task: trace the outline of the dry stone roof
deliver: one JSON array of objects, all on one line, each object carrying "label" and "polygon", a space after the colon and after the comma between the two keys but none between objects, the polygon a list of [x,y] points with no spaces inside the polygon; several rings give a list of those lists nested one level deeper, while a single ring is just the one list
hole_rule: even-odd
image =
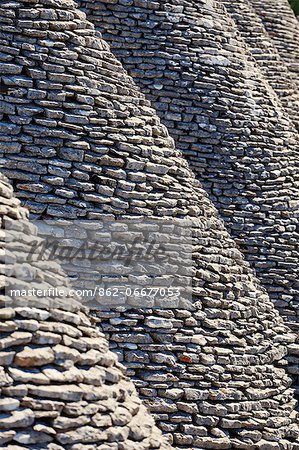
[{"label": "dry stone roof", "polygon": [[299,23],[287,0],[268,0],[264,2],[257,0],[249,0],[249,2],[254,8],[256,12],[262,20],[265,27],[272,39],[274,44],[289,70],[293,75],[298,89],[299,83],[298,78],[299,66]]},{"label": "dry stone roof", "polygon": [[193,221],[195,267],[193,283],[193,303],[188,308],[181,302],[176,309],[116,309],[97,314],[102,317],[102,327],[109,336],[112,348],[121,355],[138,385],[139,392],[156,416],[160,427],[178,448],[297,449],[298,429],[294,398],[290,380],[285,371],[286,346],[293,342],[293,338],[217,216],[216,211],[201,188],[148,102],[139,91],[101,38],[71,0],[33,0],[13,3],[1,1],[3,70],[7,73],[2,77],[3,115],[1,143],[5,158],[5,171],[13,182],[18,195],[36,217],[54,217],[95,219],[145,216],[189,218]]},{"label": "dry stone roof", "polygon": [[[25,266],[28,273],[28,263],[17,256],[21,244],[23,253],[27,251],[30,236],[35,236],[36,230],[27,221],[27,212],[14,197],[12,188],[6,179],[0,174],[1,274],[0,323],[0,445],[1,449],[19,450],[23,449],[76,450],[133,450],[166,449],[170,448],[155,425],[153,420],[138,397],[134,386],[124,374],[124,370],[113,353],[108,350],[108,342],[77,301],[66,297],[62,306],[61,299],[52,298],[50,307],[39,307],[38,301],[24,305],[21,301],[15,304],[7,291],[6,296],[3,291],[6,280],[15,278],[19,287],[23,282],[19,277],[20,269]],[[47,267],[40,261],[31,261],[31,270],[37,271],[36,279],[40,281],[40,288],[59,287],[65,286],[65,276],[55,264]],[[5,246],[5,228],[18,228],[18,238],[11,247]],[[5,268],[3,262],[3,249],[6,249]],[[52,285],[50,280],[56,280]]]},{"label": "dry stone roof", "polygon": [[[296,217],[298,208],[297,168],[298,135],[289,127],[289,118],[283,115],[276,99],[246,57],[242,42],[235,38],[232,23],[226,24],[222,10],[205,3],[187,6],[183,13],[184,5],[151,3],[110,3],[106,1],[89,2],[89,15],[110,41],[115,51],[156,108],[158,113],[176,140],[177,145],[187,157],[240,245],[284,316],[291,322],[296,322],[298,307],[298,222]],[[73,146],[74,131],[91,130],[87,123],[94,105],[83,102],[94,101],[78,94],[77,98],[82,107],[79,113],[69,100],[85,88],[71,85],[77,74],[71,66],[68,74],[64,74],[66,61],[74,63],[74,53],[63,60],[58,72],[49,75],[51,79],[47,80],[47,62],[41,64],[46,70],[36,71],[29,66],[38,63],[24,46],[21,52],[27,57],[9,54],[9,60],[19,61],[19,65],[4,63],[3,68],[7,73],[2,80],[4,94],[8,92],[1,106],[5,119],[2,127],[5,158],[11,160],[7,165],[9,177],[18,181],[15,187],[28,206],[39,214],[47,209],[47,214],[54,216],[67,208],[69,217],[85,217],[84,205],[95,203],[99,207],[97,196],[90,196],[88,183],[84,183],[86,176],[79,173],[67,183],[70,190],[66,189],[65,180],[69,176],[68,163],[58,169],[59,159],[52,158],[50,170],[30,164],[30,159],[36,160],[36,154],[42,157],[41,165],[47,165],[47,158],[57,155],[80,165],[84,152],[91,146],[82,139]],[[19,22],[19,33],[27,34],[35,22],[31,24],[26,20]],[[63,108],[56,113],[51,107],[67,105],[66,125],[60,119],[65,116]],[[3,45],[19,35],[8,30]],[[47,186],[33,186],[26,180],[46,181]],[[50,57],[56,64],[59,51],[54,48]],[[23,96],[27,89],[30,95],[19,104],[18,96]],[[75,198],[74,189],[81,189],[80,201]],[[113,62],[120,72],[119,77],[127,77],[117,63]],[[86,170],[93,171],[94,180],[98,171],[85,165]],[[64,148],[57,153],[53,148],[53,144]],[[36,93],[33,85],[39,85],[41,92]],[[50,89],[50,101],[44,98]],[[156,38],[151,34],[152,26],[155,30]],[[59,92],[64,85],[68,92]],[[182,45],[188,46],[182,55]],[[131,95],[129,86],[124,92]],[[145,44],[150,35],[150,45]],[[46,55],[41,45],[39,51]],[[14,88],[23,83],[20,90]],[[54,129],[57,125],[65,130]],[[81,70],[80,79],[85,79]],[[181,42],[176,33],[182,35]],[[141,98],[140,104],[147,105]],[[107,212],[111,206],[105,205]],[[59,194],[53,196],[53,190]],[[147,117],[145,123],[152,119]]]},{"label": "dry stone roof", "polygon": [[[299,288],[298,283],[298,212],[299,202],[297,153],[299,149],[298,132],[291,126],[289,116],[284,114],[279,100],[252,61],[234,23],[229,18],[222,4],[205,0],[196,2],[172,0],[166,3],[162,1],[150,2],[135,0],[127,2],[107,0],[89,0],[80,3],[92,21],[111,45],[113,52],[120,60],[153,105],[162,121],[167,127],[177,146],[188,159],[192,168],[206,189],[229,229],[283,315],[297,328]],[[293,97],[293,86],[289,94]]]},{"label": "dry stone roof", "polygon": [[[280,56],[278,51],[260,18],[253,7],[248,0],[223,0],[223,3],[237,25],[240,33],[248,46],[250,52],[261,69],[265,77],[279,97],[282,104],[285,110],[289,115],[290,119],[294,122],[298,131],[299,123],[299,99],[298,86],[296,83],[296,77],[288,68],[284,59]],[[279,11],[279,15],[283,14]]]}]

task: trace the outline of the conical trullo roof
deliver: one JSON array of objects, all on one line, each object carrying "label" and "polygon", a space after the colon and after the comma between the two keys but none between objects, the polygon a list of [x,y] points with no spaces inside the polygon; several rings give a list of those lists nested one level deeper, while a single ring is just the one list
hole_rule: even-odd
[{"label": "conical trullo roof", "polygon": [[[154,424],[154,421],[138,397],[134,386],[127,378],[115,355],[108,350],[108,344],[104,336],[95,326],[80,304],[70,296],[66,296],[63,301],[53,295],[50,307],[39,308],[38,296],[35,300],[36,307],[22,305],[22,299],[16,303],[8,287],[5,296],[3,290],[5,285],[10,285],[14,277],[19,285],[23,282],[17,277],[23,265],[28,273],[28,264],[17,257],[20,243],[25,253],[37,231],[26,220],[28,213],[14,197],[12,188],[6,179],[0,174],[1,270],[1,274],[7,273],[7,277],[1,276],[0,319],[0,377],[1,381],[0,416],[0,449],[20,450],[25,449],[73,450],[156,449],[169,449],[170,447]],[[39,289],[50,290],[67,286],[64,274],[56,264],[46,268],[41,261],[31,261],[31,270],[36,271],[36,279],[40,281]],[[9,221],[9,229],[18,229],[17,238],[12,246],[5,246],[5,227]],[[4,270],[3,249],[7,251]]]},{"label": "conical trullo roof", "polygon": [[289,71],[288,67],[284,59],[280,56],[278,51],[266,29],[262,21],[248,0],[223,0],[223,3],[238,27],[240,33],[246,43],[251,54],[259,66],[266,79],[279,97],[281,103],[298,130],[299,130],[299,97],[298,86],[293,73]]},{"label": "conical trullo roof", "polygon": [[299,151],[298,133],[292,126],[290,117],[284,113],[279,100],[252,61],[235,25],[221,3],[205,0],[195,2],[186,1],[150,2],[134,0],[128,4],[121,1],[92,0],[79,3],[90,19],[110,44],[114,53],[120,60],[153,105],[178,147],[188,159],[193,170],[206,189],[233,236],[283,316],[297,329],[299,289],[298,238],[298,216],[299,200],[297,155]]},{"label": "conical trullo roof", "polygon": [[194,267],[192,305],[179,301],[176,308],[112,308],[107,312],[97,312],[103,319],[101,325],[109,336],[111,347],[120,354],[138,385],[139,392],[156,416],[160,429],[169,435],[176,447],[200,449],[243,448],[295,448],[298,431],[293,392],[284,368],[286,348],[293,338],[217,216],[216,211],[194,177],[153,110],[111,53],[109,48],[71,1],[47,0],[1,4],[4,37],[9,44],[1,51],[6,55],[3,98],[6,111],[2,129],[1,143],[5,151],[6,172],[13,181],[18,195],[38,217],[84,218],[100,220],[134,217],[138,221],[145,217],[191,218],[193,227]]},{"label": "conical trullo roof", "polygon": [[288,1],[289,0],[268,0],[264,2],[260,2],[259,0],[249,0],[249,2],[254,8],[261,19],[280,55],[291,73],[292,71],[295,82],[299,88],[299,23],[292,10]]}]

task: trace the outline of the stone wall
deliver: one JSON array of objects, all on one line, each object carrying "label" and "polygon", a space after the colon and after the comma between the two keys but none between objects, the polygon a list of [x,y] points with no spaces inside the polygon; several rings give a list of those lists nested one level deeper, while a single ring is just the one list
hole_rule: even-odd
[{"label": "stone wall", "polygon": [[271,37],[274,44],[289,70],[293,75],[294,81],[297,85],[297,90],[299,86],[298,76],[299,68],[299,24],[287,0],[268,0],[265,2],[261,2],[258,0],[249,0],[249,2],[254,8],[256,12],[262,20],[265,27]]},{"label": "stone wall", "polygon": [[[114,350],[121,355],[138,386],[139,393],[154,413],[160,427],[178,448],[242,448],[297,449],[298,427],[291,381],[285,373],[287,349],[299,350],[293,338],[218,217],[215,210],[153,110],[102,40],[72,1],[33,0],[19,3],[1,2],[3,72],[2,97],[3,116],[1,142],[4,153],[5,171],[12,180],[18,195],[36,217],[80,218],[100,220],[150,216],[155,217],[188,218],[192,220],[194,269],[192,303],[187,305],[182,300],[176,309],[116,308],[97,314]],[[296,371],[296,361],[289,370]]]},{"label": "stone wall", "polygon": [[[27,220],[28,213],[13,196],[12,188],[6,179],[0,174],[1,275],[0,318],[0,380],[1,388],[0,411],[0,449],[99,450],[136,449],[140,450],[157,449],[170,449],[137,395],[133,385],[124,374],[124,368],[119,364],[115,355],[109,351],[106,339],[86,313],[78,301],[68,295],[65,276],[57,265],[38,260],[27,260],[26,255],[30,250],[30,241],[36,238],[36,230]],[[65,297],[43,298],[13,295],[10,290],[11,286],[21,289],[66,289]],[[14,238],[13,242],[8,238],[10,232]]]},{"label": "stone wall", "polygon": [[289,117],[283,113],[278,99],[246,54],[246,46],[240,38],[235,26],[223,9],[222,5],[206,1],[196,2],[163,2],[94,0],[80,3],[92,21],[111,45],[113,51],[154,106],[158,114],[209,194],[233,236],[283,315],[297,330],[298,304],[298,194],[298,133],[291,126]]},{"label": "stone wall", "polygon": [[296,76],[290,71],[284,59],[279,54],[278,50],[274,44],[262,21],[248,0],[224,0],[223,3],[238,27],[239,32],[248,46],[250,52],[262,71],[264,76],[277,94],[285,110],[286,111],[298,130],[299,124],[299,100],[298,85],[296,82]]}]

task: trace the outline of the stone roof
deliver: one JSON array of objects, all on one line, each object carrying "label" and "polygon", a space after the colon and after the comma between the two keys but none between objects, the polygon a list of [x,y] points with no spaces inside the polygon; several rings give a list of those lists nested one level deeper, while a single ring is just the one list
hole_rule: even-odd
[{"label": "stone roof", "polygon": [[289,71],[293,73],[294,81],[296,84],[298,90],[299,84],[298,78],[299,66],[299,26],[298,21],[287,0],[268,0],[265,2],[261,2],[258,0],[248,0],[255,10],[261,19],[274,44],[289,70]]},{"label": "stone roof", "polygon": [[[297,156],[299,149],[298,133],[291,125],[289,116],[283,112],[281,103],[252,60],[234,22],[229,18],[221,2],[200,1],[194,2],[187,1],[151,2],[133,0],[128,4],[121,1],[99,0],[84,0],[80,4],[114,52],[155,108],[157,113],[210,196],[233,236],[282,314],[297,328],[299,288],[298,283],[298,213],[299,201]],[[293,98],[293,86],[289,92]]]},{"label": "stone roof", "polygon": [[[223,19],[223,10],[192,6],[183,14],[169,3],[167,7],[147,3],[130,9],[127,5],[107,2],[90,3],[89,16],[109,40],[115,52],[152,102],[158,113],[204,185],[228,226],[283,315],[291,322],[296,322],[298,294],[297,234],[298,191],[296,183],[298,172],[296,157],[299,143],[297,133],[289,127],[289,118],[283,115],[278,102],[253,66],[246,58],[244,46],[235,33],[233,23]],[[98,209],[102,198],[89,195],[91,187],[79,171],[67,181],[70,176],[69,166],[81,165],[84,153],[92,145],[83,139],[73,144],[75,131],[90,130],[89,116],[94,114],[92,100],[80,95],[86,89],[81,85],[84,81],[83,71],[77,76],[76,69],[69,67],[66,75],[63,64],[73,63],[74,54],[68,54],[69,60],[61,58],[60,72],[50,73],[48,80],[47,70],[30,69],[28,50],[23,47],[20,57],[10,54],[9,59],[20,64],[5,63],[3,68],[7,73],[2,80],[5,102],[1,105],[4,115],[1,141],[6,162],[7,176],[16,182],[16,190],[33,212],[55,216],[64,213],[73,218],[94,215],[94,211],[86,213],[83,207]],[[138,98],[143,117],[139,127],[151,121],[148,104],[132,86],[131,82],[117,61],[113,60],[114,67],[120,71],[117,82],[125,85],[123,101],[133,114],[129,96]],[[181,41],[188,44],[188,51],[184,52],[186,62],[181,64],[181,45],[174,29],[177,25],[184,35]],[[92,156],[87,157],[92,163],[83,167],[96,179],[95,161],[102,165],[104,161]],[[18,33],[25,33],[35,24],[22,21]],[[62,42],[57,42],[50,60],[56,61]],[[79,113],[74,102],[73,114],[71,98],[76,98],[82,108]],[[111,59],[106,44],[101,43],[107,51],[101,53],[101,57]],[[7,30],[7,43],[18,35]],[[164,58],[153,58],[155,48]],[[197,53],[198,63],[192,64],[193,52]],[[135,22],[133,35],[130,23],[130,14]],[[38,51],[49,50],[43,41]],[[78,86],[71,85],[76,77],[81,79]],[[158,39],[149,34],[153,25]],[[58,167],[60,157],[66,160],[63,167]],[[150,37],[150,47],[146,46],[147,32]],[[62,31],[56,28],[51,35],[58,35]],[[111,68],[104,67],[105,73],[111,75]],[[118,11],[124,22],[115,19]],[[155,21],[145,21],[149,13]],[[135,11],[140,19],[139,25],[134,17]],[[135,128],[134,120],[125,124]],[[111,146],[117,137],[112,132]],[[22,90],[14,89],[22,81]],[[233,42],[235,50],[233,56],[230,46]],[[54,156],[49,167],[47,158]],[[112,206],[107,204],[104,208],[108,212]],[[129,37],[134,44],[127,47]],[[40,156],[41,162],[36,164],[36,156]],[[81,190],[78,201],[75,191]],[[213,55],[216,47],[220,57]],[[21,106],[18,97],[24,95]],[[98,125],[106,123],[104,116]],[[94,79],[90,65],[87,69]],[[67,104],[67,115],[62,107]],[[44,63],[33,61],[40,67]],[[104,194],[110,190],[101,188]],[[118,204],[126,208],[126,202]],[[128,141],[135,142],[131,135]],[[97,140],[93,131],[92,139]]]},{"label": "stone roof", "polygon": [[112,54],[108,46],[71,1],[49,0],[33,0],[15,3],[1,1],[3,69],[3,114],[1,143],[5,156],[5,171],[12,180],[19,198],[30,207],[34,217],[86,218],[99,220],[149,216],[193,219],[194,255],[193,302],[187,307],[182,301],[173,309],[120,308],[97,314],[102,317],[101,327],[109,336],[111,347],[121,355],[136,383],[140,394],[157,418],[160,429],[170,437],[177,448],[185,448],[295,448],[298,431],[295,403],[291,382],[284,369],[287,347],[294,339],[280,317],[226,230],[213,207],[150,105]]},{"label": "stone roof", "polygon": [[[289,70],[285,60],[280,55],[262,21],[248,0],[223,0],[223,4],[231,15],[238,27],[239,32],[248,46],[250,53],[257,63],[265,77],[278,96],[285,110],[298,129],[299,125],[298,119],[299,115],[299,99],[298,86],[296,83],[296,78],[293,73]],[[278,7],[280,16],[281,13]]]},{"label": "stone roof", "polygon": [[[137,396],[135,388],[125,375],[123,368],[118,362],[116,355],[109,351],[106,339],[96,326],[93,319],[89,318],[79,302],[66,297],[62,306],[60,299],[52,298],[50,308],[45,305],[39,307],[38,298],[23,305],[22,299],[16,302],[7,290],[5,295],[1,290],[0,305],[0,380],[1,386],[0,413],[0,443],[1,449],[93,450],[98,449],[113,450],[122,448],[143,450],[147,449],[170,449],[153,420]],[[22,281],[19,277],[20,269],[25,263],[18,258],[19,244],[22,244],[24,252],[31,232],[35,235],[35,227],[30,225],[26,219],[27,212],[14,197],[12,188],[6,179],[0,174],[0,202],[1,252],[6,249],[5,268],[2,259],[0,272],[7,275],[1,281],[2,290],[8,278],[15,278],[19,286]],[[49,289],[49,287],[64,286],[66,282],[57,266],[45,268],[41,261],[32,261],[31,269],[37,271],[36,279],[41,280],[39,288]],[[6,245],[4,240],[7,228],[12,229],[13,225],[18,227],[18,239],[13,243],[13,247]],[[52,285],[49,279],[57,281]]]}]

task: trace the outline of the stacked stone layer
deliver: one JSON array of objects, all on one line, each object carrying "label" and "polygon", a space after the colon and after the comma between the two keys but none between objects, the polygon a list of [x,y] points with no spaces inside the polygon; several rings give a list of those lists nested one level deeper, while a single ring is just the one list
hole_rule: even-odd
[{"label": "stacked stone layer", "polygon": [[151,310],[147,309],[115,310],[96,314],[102,317],[102,327],[109,336],[112,347],[122,355],[139,387],[139,391],[157,417],[160,427],[178,448],[187,448],[296,449],[298,433],[293,392],[284,368],[288,344],[297,349],[289,332],[219,219],[214,208],[192,174],[149,104],[134,86],[133,82],[110,52],[107,45],[71,1],[34,0],[15,3],[1,2],[4,66],[7,73],[3,78],[3,115],[1,142],[5,152],[6,172],[13,181],[18,195],[37,217],[87,218],[100,220],[150,216],[159,217],[192,218],[193,224],[195,261],[192,305],[179,304],[177,309]]},{"label": "stacked stone layer", "polygon": [[299,87],[298,75],[299,69],[299,25],[298,20],[295,16],[287,0],[268,0],[263,3],[257,0],[249,0],[249,2],[254,8],[261,19],[274,44],[289,70],[293,75],[297,88]]},{"label": "stacked stone layer", "polygon": [[[116,355],[109,351],[106,339],[86,313],[72,297],[48,299],[48,303],[39,308],[39,302],[45,302],[45,298],[41,299],[15,298],[4,292],[4,286],[11,283],[14,279],[20,289],[33,286],[28,281],[29,272],[34,272],[39,289],[59,288],[66,287],[66,279],[59,266],[41,261],[32,261],[30,266],[24,256],[30,247],[29,237],[33,238],[36,234],[36,229],[27,222],[27,211],[20,207],[20,202],[14,198],[12,188],[1,174],[0,181],[1,265],[0,330],[0,443],[1,449],[28,449],[71,450],[166,449],[170,448],[155,425],[153,420],[140,400],[133,385],[124,374],[123,368],[117,361]],[[11,245],[4,243],[7,228],[18,230],[18,239]],[[27,274],[25,278],[19,277],[22,270]]]},{"label": "stacked stone layer", "polygon": [[284,59],[281,58],[278,51],[266,29],[262,21],[248,0],[243,0],[239,1],[235,0],[224,0],[223,3],[238,27],[240,33],[246,43],[251,54],[264,74],[264,76],[278,96],[285,110],[286,111],[298,130],[299,124],[299,101],[298,86],[294,78],[294,74],[289,70]]},{"label": "stacked stone layer", "polygon": [[156,2],[134,1],[126,2],[106,0],[91,0],[80,3],[92,21],[111,45],[113,51],[154,106],[158,114],[209,194],[229,229],[284,317],[297,329],[298,309],[298,254],[298,172],[297,155],[299,148],[298,134],[292,126],[288,115],[284,114],[280,102],[246,53],[246,46],[239,37],[236,27],[229,18],[221,5],[208,1],[194,2]]}]

